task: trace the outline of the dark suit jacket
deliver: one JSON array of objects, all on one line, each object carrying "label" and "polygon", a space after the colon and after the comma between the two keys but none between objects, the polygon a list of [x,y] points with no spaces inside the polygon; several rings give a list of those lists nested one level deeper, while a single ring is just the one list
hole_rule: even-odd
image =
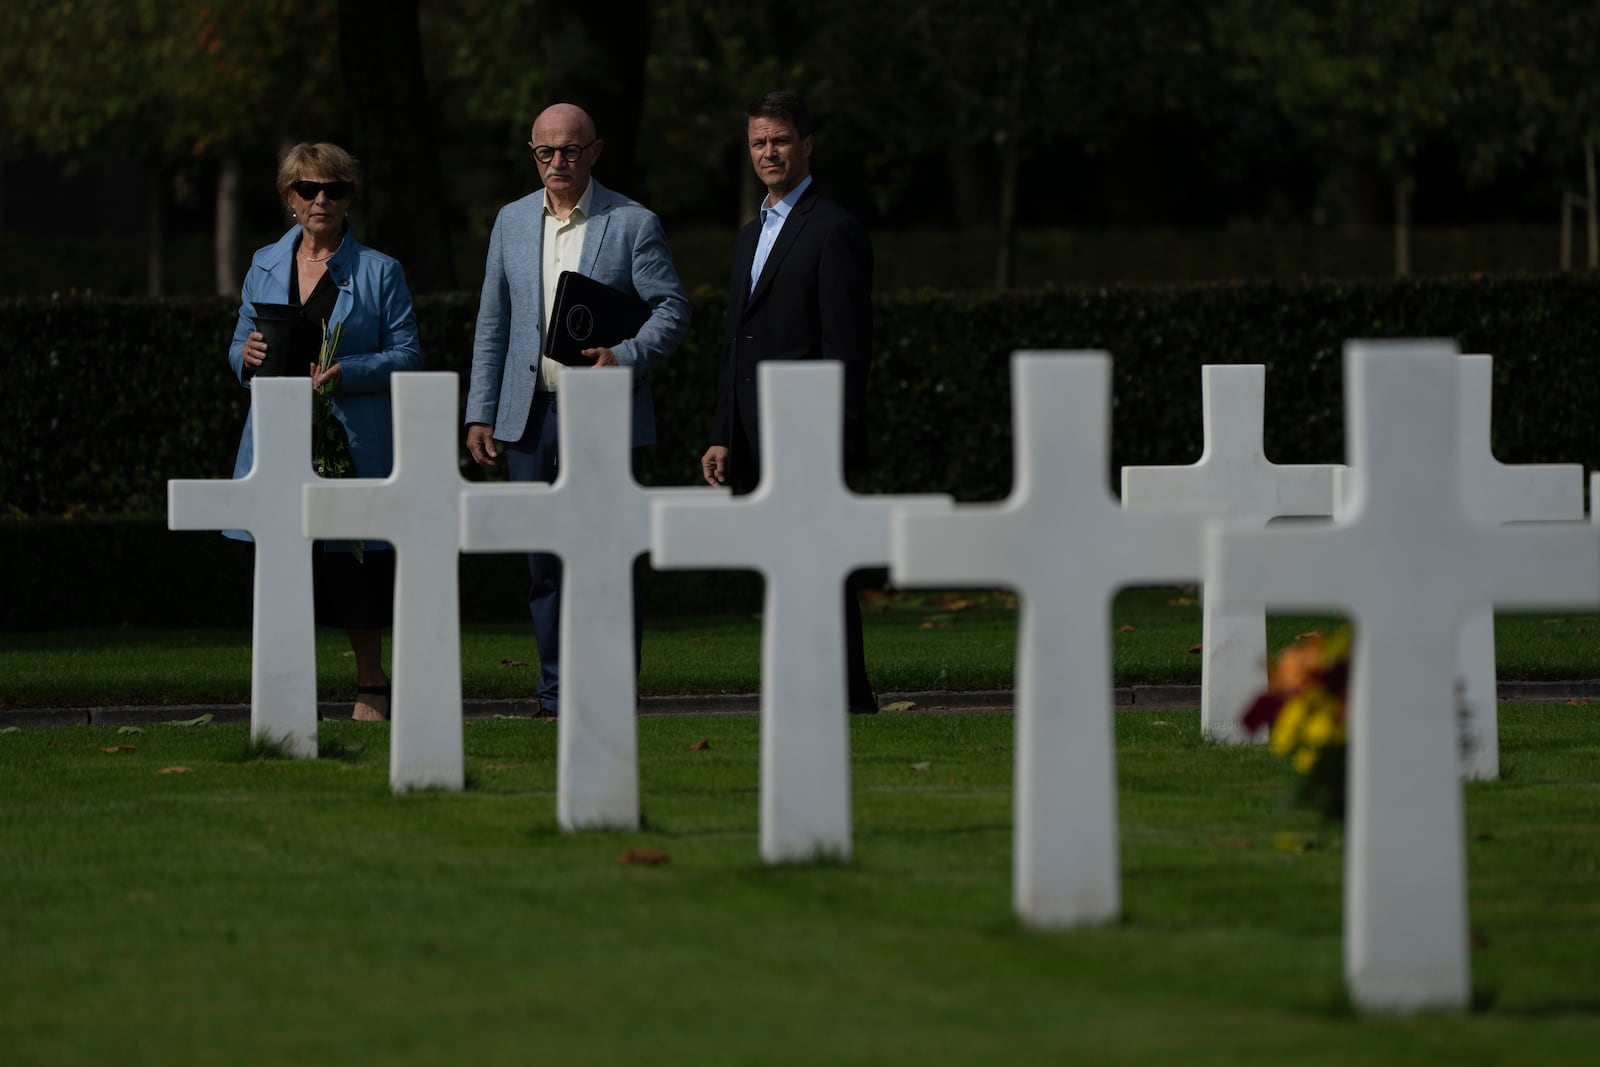
[{"label": "dark suit jacket", "polygon": [[844,454],[846,470],[862,470],[868,464],[865,403],[872,335],[872,250],[864,227],[854,216],[818,191],[813,181],[788,216],[752,292],[748,279],[761,227],[759,217],[739,231],[733,259],[726,333],[719,378],[718,404],[709,443],[729,446],[729,481],[737,493],[751,491],[760,475],[760,433],[756,367],[764,360],[839,359],[844,365]]}]

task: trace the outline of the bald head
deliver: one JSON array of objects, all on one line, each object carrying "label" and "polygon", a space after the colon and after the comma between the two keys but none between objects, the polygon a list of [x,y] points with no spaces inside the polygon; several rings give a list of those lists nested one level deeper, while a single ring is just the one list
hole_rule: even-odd
[{"label": "bald head", "polygon": [[[596,139],[595,126],[591,117],[580,107],[567,103],[558,103],[548,107],[538,115],[533,125],[533,139],[536,144],[560,144],[571,143],[586,144]],[[555,137],[558,133],[571,136]]]}]

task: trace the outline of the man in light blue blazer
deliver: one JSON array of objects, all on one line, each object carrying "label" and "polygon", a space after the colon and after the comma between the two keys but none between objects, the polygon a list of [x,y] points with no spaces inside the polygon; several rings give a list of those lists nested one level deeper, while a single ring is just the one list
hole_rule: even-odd
[{"label": "man in light blue blazer", "polygon": [[[510,480],[552,482],[558,473],[557,418],[561,375],[585,370],[541,358],[543,332],[560,271],[572,270],[644,299],[653,311],[632,339],[582,352],[598,366],[620,365],[631,369],[634,385],[630,432],[635,454],[656,439],[650,381],[651,371],[677,347],[689,328],[689,310],[658,217],[639,204],[598,184],[590,175],[603,147],[590,116],[575,105],[556,103],[534,121],[530,143],[544,189],[503,207],[492,230],[477,323],[465,416],[467,449],[478,464],[495,467],[503,451]],[[537,693],[544,713],[559,711],[560,605],[562,570],[558,556],[533,552],[529,557],[529,604],[542,668]],[[642,626],[636,570],[634,606],[636,669]]]}]

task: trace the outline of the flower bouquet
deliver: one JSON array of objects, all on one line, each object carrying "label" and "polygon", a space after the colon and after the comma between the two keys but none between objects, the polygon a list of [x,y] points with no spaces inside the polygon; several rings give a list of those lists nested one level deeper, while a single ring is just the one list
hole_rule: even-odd
[{"label": "flower bouquet", "polygon": [[1268,689],[1254,701],[1243,717],[1242,726],[1251,734],[1268,727],[1271,752],[1289,758],[1297,776],[1296,801],[1322,815],[1328,822],[1342,824],[1345,816],[1347,745],[1346,698],[1350,667],[1351,631],[1344,627],[1328,639],[1315,632],[1303,635],[1277,656],[1270,667]]},{"label": "flower bouquet", "polygon": [[[333,396],[338,387],[336,378],[313,393],[312,450],[313,469],[318,478],[341,478],[354,476],[355,466],[349,447],[347,432],[333,406]],[[333,365],[343,330],[343,323],[335,324],[330,330],[327,320],[323,320],[321,345],[316,369],[319,374],[325,373]],[[358,561],[363,560],[363,548],[359,540],[347,544]]]}]

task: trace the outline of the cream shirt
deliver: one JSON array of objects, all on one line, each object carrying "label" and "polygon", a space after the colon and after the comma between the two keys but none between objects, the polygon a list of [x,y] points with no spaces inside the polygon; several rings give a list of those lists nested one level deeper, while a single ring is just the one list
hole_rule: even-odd
[{"label": "cream shirt", "polygon": [[[582,253],[584,234],[595,186],[591,180],[565,222],[559,220],[552,211],[547,198],[543,202],[543,252],[542,256],[543,304],[542,325],[548,330],[548,314],[554,303],[559,276],[562,271],[577,271]],[[557,390],[562,364],[553,359],[544,359],[539,362],[540,374],[536,391],[553,392]]]}]

